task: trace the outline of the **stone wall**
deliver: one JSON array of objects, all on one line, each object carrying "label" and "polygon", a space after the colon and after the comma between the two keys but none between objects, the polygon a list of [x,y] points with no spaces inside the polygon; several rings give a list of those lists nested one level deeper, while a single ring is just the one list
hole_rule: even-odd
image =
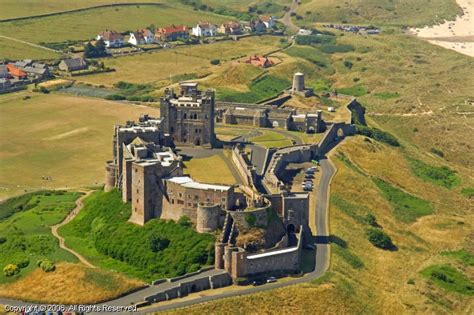
[{"label": "stone wall", "polygon": [[[240,228],[249,229],[255,226],[262,227],[266,227],[268,224],[268,210],[272,205],[266,205],[266,206],[252,210],[238,211],[233,211],[229,212],[231,215],[235,223]],[[255,222],[252,224],[249,222]]]},{"label": "stone wall", "polygon": [[241,151],[237,145],[232,150],[232,161],[239,173],[244,182],[245,185],[254,188],[256,180],[256,169],[251,163],[246,152]]}]

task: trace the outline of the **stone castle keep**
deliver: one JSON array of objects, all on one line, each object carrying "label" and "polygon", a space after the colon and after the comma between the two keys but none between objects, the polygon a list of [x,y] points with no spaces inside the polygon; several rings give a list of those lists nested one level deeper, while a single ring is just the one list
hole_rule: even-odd
[{"label": "stone castle keep", "polygon": [[[168,88],[160,100],[160,119],[142,115],[138,121],[115,126],[113,138],[113,159],[106,163],[105,192],[117,188],[121,193],[123,202],[130,202],[132,210],[129,222],[142,225],[155,218],[178,220],[184,216],[188,217],[199,233],[212,232],[222,228],[222,232],[215,245],[215,267],[226,271],[234,278],[258,274],[265,272],[299,271],[301,256],[305,236],[309,234],[309,193],[293,193],[282,190],[268,190],[269,194],[261,194],[256,188],[256,176],[255,169],[245,151],[236,146],[232,147],[232,164],[245,184],[239,186],[201,183],[184,173],[182,157],[174,151],[174,147],[187,146],[212,148],[217,144],[214,128],[215,116],[214,91],[199,91],[196,83],[182,83],[179,94]],[[245,116],[238,107],[227,111],[233,115],[234,123],[243,123],[295,129],[305,132],[320,132],[323,125],[320,112],[316,114],[299,114],[290,110],[255,111]]]}]

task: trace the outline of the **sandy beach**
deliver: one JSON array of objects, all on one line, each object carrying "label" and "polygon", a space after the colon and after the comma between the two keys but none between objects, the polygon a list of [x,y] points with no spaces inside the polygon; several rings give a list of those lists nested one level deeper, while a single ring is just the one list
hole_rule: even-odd
[{"label": "sandy beach", "polygon": [[462,16],[458,16],[455,21],[447,21],[442,24],[430,27],[426,27],[418,29],[410,29],[410,32],[422,38],[427,40],[431,43],[441,46],[445,48],[454,50],[466,55],[474,57],[474,0],[456,0],[458,4],[463,10],[464,14]]}]

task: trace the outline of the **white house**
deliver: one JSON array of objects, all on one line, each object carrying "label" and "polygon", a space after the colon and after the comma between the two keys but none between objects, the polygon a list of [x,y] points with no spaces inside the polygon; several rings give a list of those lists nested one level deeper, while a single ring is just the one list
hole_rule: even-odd
[{"label": "white house", "polygon": [[307,36],[312,34],[312,31],[311,30],[303,29],[299,29],[298,34],[298,35],[303,36]]},{"label": "white house", "polygon": [[131,33],[130,32],[130,36],[128,42],[134,46],[139,45],[146,44],[150,44],[154,42],[154,34],[148,29],[141,29]]},{"label": "white house", "polygon": [[103,32],[102,32],[97,35],[96,40],[98,40],[102,39],[107,47],[109,48],[114,47],[120,47],[124,45],[124,39],[122,35],[115,31],[107,30]]},{"label": "white house", "polygon": [[199,22],[196,27],[192,27],[192,35],[195,36],[200,37],[204,37],[215,36],[217,31],[217,27],[214,25],[208,22]]},{"label": "white house", "polygon": [[266,28],[273,28],[271,27],[275,26],[276,21],[274,17],[272,16],[263,16],[263,15],[258,18],[264,23]]}]

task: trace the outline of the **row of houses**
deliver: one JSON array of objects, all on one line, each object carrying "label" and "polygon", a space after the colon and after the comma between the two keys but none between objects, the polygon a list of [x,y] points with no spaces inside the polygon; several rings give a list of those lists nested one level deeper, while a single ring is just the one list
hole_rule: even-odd
[{"label": "row of houses", "polygon": [[51,76],[51,74],[48,65],[42,63],[34,62],[31,60],[27,59],[21,61],[11,62],[4,64],[0,64],[0,93],[8,90],[14,88],[33,82],[37,82],[47,78]]},{"label": "row of houses", "polygon": [[[202,37],[211,37],[219,34],[224,35],[239,35],[245,32],[265,32],[266,30],[275,26],[277,20],[272,16],[260,16],[247,24],[243,24],[239,22],[231,21],[220,24],[219,26],[206,21],[200,21],[195,27],[189,28],[184,25],[173,25],[166,27],[157,28],[153,31],[147,28],[140,29],[129,34],[128,43],[135,46],[140,45],[144,45],[159,42],[175,41],[181,39],[186,39],[191,36]],[[105,30],[97,35],[96,40],[103,40],[107,48],[112,48],[121,47],[125,45],[125,37],[116,31],[112,30]]]}]

